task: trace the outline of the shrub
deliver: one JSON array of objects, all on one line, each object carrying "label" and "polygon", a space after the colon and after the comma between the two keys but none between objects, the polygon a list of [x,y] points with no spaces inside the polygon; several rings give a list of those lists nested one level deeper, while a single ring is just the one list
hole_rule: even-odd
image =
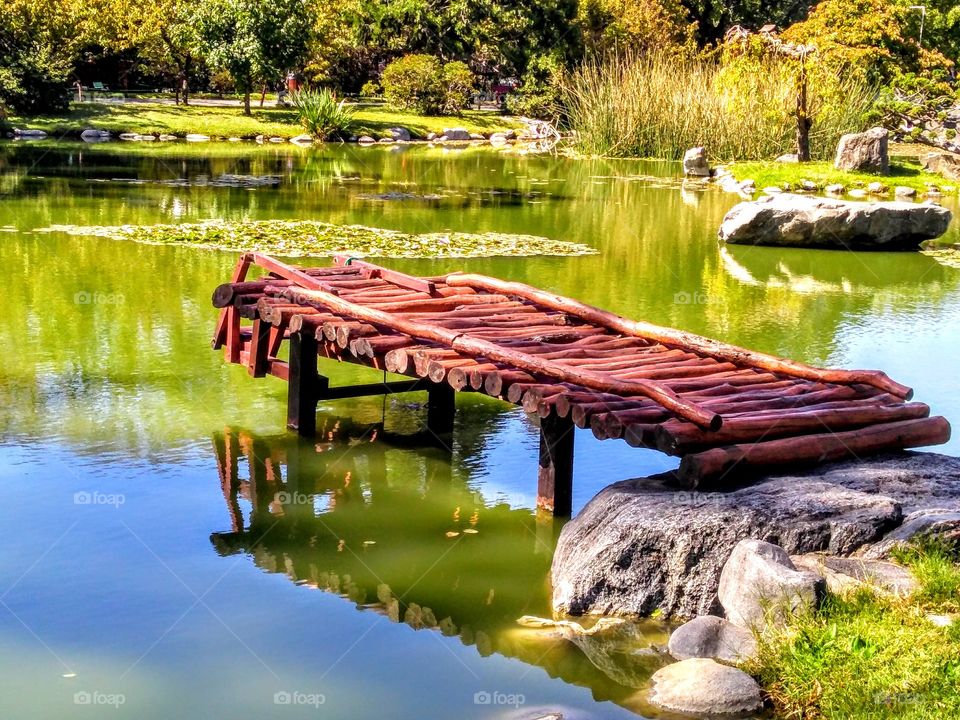
[{"label": "shrub", "polygon": [[390,63],[383,71],[381,82],[385,99],[395,107],[413,110],[422,114],[453,114],[461,112],[468,104],[473,91],[474,77],[467,64],[457,61],[442,64],[439,59],[429,55],[415,54],[402,57]]},{"label": "shrub", "polygon": [[354,112],[345,106],[345,100],[338,101],[332,92],[326,88],[319,91],[305,90],[293,93],[292,97],[300,122],[308,133],[321,140],[326,140],[343,137],[349,134],[354,122]]},{"label": "shrub", "polygon": [[474,75],[465,63],[458,61],[445,63],[442,72],[442,80],[444,95],[444,113],[449,114],[458,114],[469,105],[474,89]]},{"label": "shrub", "polygon": [[554,119],[560,111],[560,100],[563,69],[559,60],[554,55],[538,55],[532,58],[522,78],[517,92],[510,94],[507,99],[507,108],[512,114],[542,119]]},{"label": "shrub", "polygon": [[381,79],[384,97],[390,104],[400,108],[411,109],[423,114],[437,114],[442,110],[444,99],[442,84],[442,67],[438,59],[430,55],[412,54],[400,58],[392,62],[384,69]]},{"label": "shrub", "polygon": [[381,91],[379,84],[375,81],[370,80],[364,83],[360,90],[360,96],[366,98],[377,97]]}]

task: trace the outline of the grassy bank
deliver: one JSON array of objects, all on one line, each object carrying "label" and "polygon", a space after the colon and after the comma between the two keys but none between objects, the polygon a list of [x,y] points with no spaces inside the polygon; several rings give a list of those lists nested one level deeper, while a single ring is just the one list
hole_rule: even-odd
[{"label": "grassy bank", "polygon": [[905,158],[900,158],[891,161],[889,175],[883,176],[871,173],[838,171],[833,166],[832,162],[787,163],[773,162],[737,162],[726,166],[738,181],[752,179],[758,190],[771,186],[777,186],[786,189],[800,189],[802,181],[813,181],[820,189],[831,184],[840,184],[849,189],[864,187],[873,182],[880,181],[889,187],[891,191],[897,186],[911,187],[921,193],[926,191],[929,183],[938,186],[942,192],[956,192],[956,184],[939,175],[926,172],[918,161]]},{"label": "grassy bank", "polygon": [[956,547],[928,540],[903,553],[899,558],[914,571],[920,586],[907,600],[883,596],[864,590],[843,597],[831,594],[817,612],[794,616],[786,629],[761,643],[760,661],[751,671],[759,677],[782,717],[868,720],[903,718],[922,720],[960,716],[960,620],[945,628],[928,617],[960,611],[960,568]]},{"label": "grassy bank", "polygon": [[[168,134],[183,136],[193,133],[219,137],[253,138],[259,135],[289,138],[303,133],[293,108],[255,108],[251,117],[244,116],[238,107],[185,106],[137,102],[112,104],[102,103],[74,103],[68,114],[30,117],[10,117],[11,124],[16,128],[45,130],[50,135],[78,134],[88,128],[106,130],[113,133]],[[390,127],[401,126],[420,136],[449,127],[462,127],[470,132],[487,133],[518,127],[514,120],[489,111],[466,111],[460,117],[427,117],[390,109],[379,105],[356,105],[356,133],[380,136]]]}]

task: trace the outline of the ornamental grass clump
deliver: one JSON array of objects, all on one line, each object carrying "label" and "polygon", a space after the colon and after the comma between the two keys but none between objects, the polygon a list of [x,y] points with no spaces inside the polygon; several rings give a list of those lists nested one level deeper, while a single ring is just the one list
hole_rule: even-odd
[{"label": "ornamental grass clump", "polygon": [[354,111],[345,105],[345,100],[337,100],[336,96],[328,89],[315,90],[301,90],[292,95],[300,123],[310,135],[320,140],[343,139],[349,135],[354,123]]},{"label": "ornamental grass clump", "polygon": [[[585,154],[621,157],[650,157],[677,159],[690,147],[706,145],[712,157],[725,160],[772,159],[794,149],[796,93],[795,68],[785,60],[773,58],[723,62],[713,59],[652,53],[637,58],[617,56],[589,60],[562,81],[562,100],[567,125],[576,133],[576,149]],[[810,103],[814,121],[810,137],[813,158],[830,157],[841,134],[865,129],[876,91],[857,77],[822,73],[810,81]]]}]

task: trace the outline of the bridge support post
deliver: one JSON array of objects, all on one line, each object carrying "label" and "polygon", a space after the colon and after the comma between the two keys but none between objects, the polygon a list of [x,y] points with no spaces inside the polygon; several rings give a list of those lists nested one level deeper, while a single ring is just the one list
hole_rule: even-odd
[{"label": "bridge support post", "polygon": [[573,461],[574,451],[574,426],[571,418],[560,418],[553,414],[540,420],[540,434],[537,507],[553,512],[557,516],[570,516],[572,508]]},{"label": "bridge support post", "polygon": [[305,437],[315,435],[317,406],[321,395],[327,388],[328,379],[319,375],[317,368],[317,343],[315,337],[308,333],[297,332],[290,334],[287,426]]},{"label": "bridge support post", "polygon": [[456,391],[449,385],[445,383],[434,383],[429,386],[428,391],[427,414],[427,429],[437,435],[446,435],[452,433],[454,427],[455,409],[455,399]]}]

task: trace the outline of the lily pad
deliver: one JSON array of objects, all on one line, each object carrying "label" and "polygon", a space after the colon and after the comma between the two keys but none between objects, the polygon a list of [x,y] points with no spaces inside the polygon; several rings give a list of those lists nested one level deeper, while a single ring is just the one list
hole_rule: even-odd
[{"label": "lily pad", "polygon": [[212,220],[198,223],[108,226],[53,225],[37,232],[60,232],[76,236],[92,236],[150,244],[191,246],[199,248],[249,252],[258,251],[290,256],[325,256],[340,253],[362,256],[389,258],[454,258],[545,255],[566,256],[596,254],[596,250],[586,245],[531,235],[495,233],[413,233],[356,225],[340,225],[314,221],[234,221]]}]

